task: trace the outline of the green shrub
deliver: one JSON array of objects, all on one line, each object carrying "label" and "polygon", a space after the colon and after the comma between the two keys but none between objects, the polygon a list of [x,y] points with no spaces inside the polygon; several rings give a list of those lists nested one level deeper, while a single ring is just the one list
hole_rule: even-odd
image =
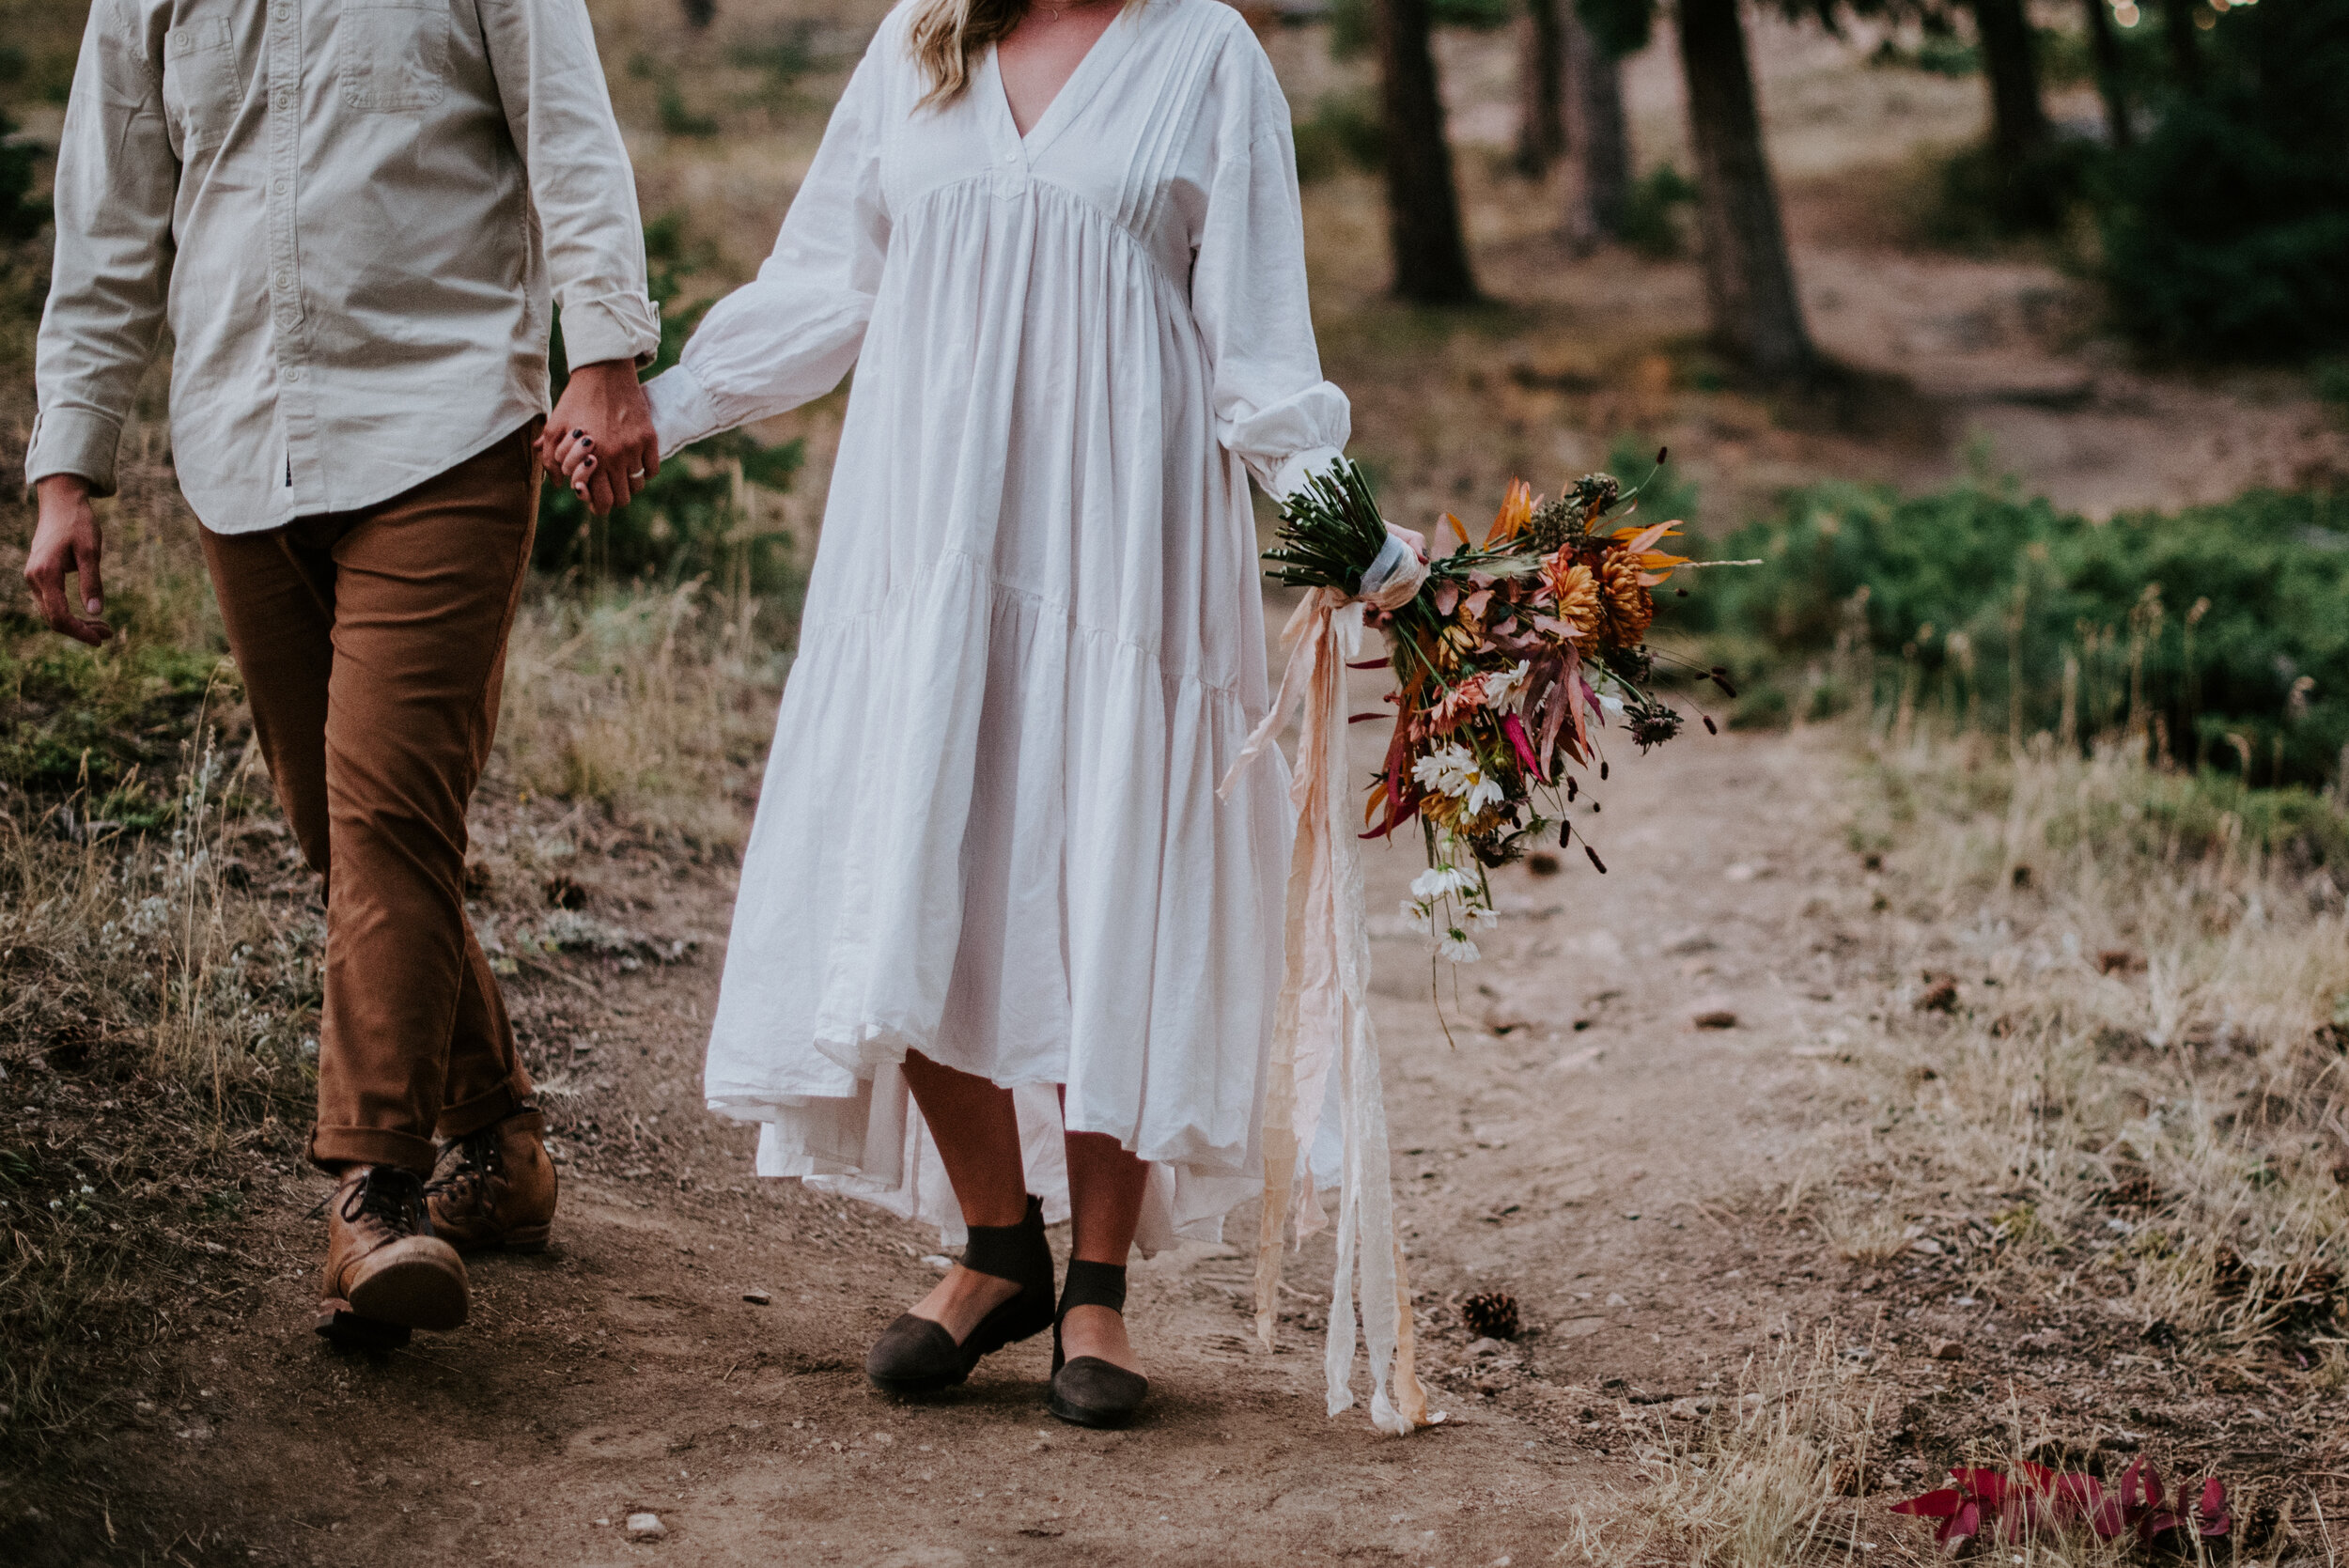
[{"label": "green shrub", "polygon": [[[765,445],[736,429],[708,439],[668,458],[634,501],[603,519],[593,519],[576,494],[557,480],[543,487],[533,564],[551,573],[576,567],[605,578],[651,578],[676,582],[700,574],[730,574],[754,592],[787,592],[794,587],[789,536],[778,530],[746,536],[736,504],[738,470],[742,484],[779,493],[787,490],[805,455],[801,442]],[[674,213],[646,226],[651,292],[662,308],[661,341],[653,370],[674,365],[708,303],[677,308],[686,280],[708,262],[708,251],[686,246],[680,220]],[[558,396],[568,375],[558,318],[554,334],[552,378]]]},{"label": "green shrub", "polygon": [[48,201],[31,196],[39,150],[34,145],[14,140],[17,125],[4,113],[0,113],[0,245],[15,244],[35,238],[47,224],[51,210]]},{"label": "green shrub", "polygon": [[1683,210],[1693,206],[1700,194],[1697,186],[1667,161],[1635,181],[1626,194],[1620,232],[1625,242],[1645,255],[1662,259],[1681,254],[1687,245]]},{"label": "green shrub", "polygon": [[1347,166],[1372,171],[1384,167],[1384,129],[1374,97],[1368,92],[1330,94],[1320,99],[1311,118],[1296,121],[1293,130],[1299,182],[1311,183],[1332,177]]},{"label": "green shrub", "polygon": [[2164,352],[2207,358],[2297,358],[2349,344],[2349,0],[2294,0],[2290,3],[2232,8],[2201,36],[2204,82],[2199,93],[2174,93],[2153,133],[2117,163],[2113,195],[2103,221],[2105,279],[2115,320],[2135,341]]},{"label": "green shrub", "polygon": [[[1742,673],[1767,679],[1837,650],[1875,659],[1866,694],[1880,709],[1908,701],[1935,707],[1946,721],[1999,732],[2012,721],[2017,732],[2055,731],[2083,745],[2130,735],[2182,764],[2213,766],[2262,784],[2323,785],[2336,776],[2349,734],[2349,498],[2263,491],[2176,513],[2129,512],[2102,524],[1975,484],[1906,501],[1883,489],[1830,483],[1789,493],[1775,516],[1722,541],[1725,557],[1764,557],[1764,567],[1713,573],[1682,607],[1684,624],[1737,651]],[[1845,663],[1832,678],[1858,679]]]}]

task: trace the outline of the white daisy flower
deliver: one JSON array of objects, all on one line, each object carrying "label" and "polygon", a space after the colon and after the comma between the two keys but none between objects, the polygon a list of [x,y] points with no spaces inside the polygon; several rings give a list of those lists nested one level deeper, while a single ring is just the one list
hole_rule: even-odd
[{"label": "white daisy flower", "polygon": [[1503,707],[1523,683],[1530,672],[1530,663],[1520,660],[1511,671],[1489,674],[1485,678],[1486,695],[1488,706],[1496,709]]},{"label": "white daisy flower", "polygon": [[1482,957],[1479,949],[1463,932],[1455,927],[1440,943],[1438,950],[1440,957],[1456,964],[1472,963]]},{"label": "white daisy flower", "polygon": [[1465,797],[1465,808],[1471,816],[1479,813],[1488,806],[1500,803],[1503,798],[1503,791],[1498,784],[1485,777],[1480,773],[1467,791]]},{"label": "white daisy flower", "polygon": [[1400,916],[1407,927],[1414,933],[1423,935],[1429,932],[1431,925],[1430,914],[1426,907],[1413,900],[1404,900],[1400,906]]},{"label": "white daisy flower", "polygon": [[1455,743],[1416,759],[1412,775],[1422,787],[1454,798],[1464,796],[1478,774],[1474,757],[1466,748]]},{"label": "white daisy flower", "polygon": [[1496,910],[1488,906],[1472,906],[1466,910],[1467,918],[1473,928],[1480,930],[1491,930],[1499,925],[1500,918]]},{"label": "white daisy flower", "polygon": [[1625,706],[1620,698],[1610,693],[1600,694],[1599,701],[1601,708],[1609,715],[1620,717],[1625,710]]}]

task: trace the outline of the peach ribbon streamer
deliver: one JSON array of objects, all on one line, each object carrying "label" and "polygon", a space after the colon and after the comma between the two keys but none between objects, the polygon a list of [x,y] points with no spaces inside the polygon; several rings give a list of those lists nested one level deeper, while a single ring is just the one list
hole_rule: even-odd
[{"label": "peach ribbon streamer", "polygon": [[1360,651],[1365,604],[1391,611],[1410,600],[1428,574],[1416,551],[1392,533],[1356,598],[1327,587],[1310,591],[1282,632],[1290,656],[1278,695],[1218,790],[1227,797],[1241,772],[1269,747],[1293,708],[1302,704],[1299,753],[1290,789],[1299,821],[1285,901],[1285,969],[1261,1107],[1266,1174],[1254,1283],[1257,1337],[1268,1350],[1273,1344],[1280,1275],[1290,1215],[1300,1182],[1305,1189],[1299,1235],[1317,1231],[1322,1219],[1309,1160],[1331,1069],[1338,1070],[1343,1146],[1336,1266],[1325,1356],[1329,1413],[1333,1417],[1356,1403],[1350,1380],[1356,1343],[1355,1274],[1360,1266],[1361,1331],[1372,1375],[1371,1418],[1378,1428],[1400,1436],[1433,1421],[1415,1373],[1408,1287],[1393,1216],[1389,1147],[1377,1048],[1368,1008],[1369,945],[1355,835],[1337,809],[1348,797],[1345,664]]}]

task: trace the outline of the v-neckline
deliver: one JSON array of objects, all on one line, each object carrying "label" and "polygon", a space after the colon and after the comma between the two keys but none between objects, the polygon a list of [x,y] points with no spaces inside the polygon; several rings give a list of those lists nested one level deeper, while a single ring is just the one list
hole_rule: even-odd
[{"label": "v-neckline", "polygon": [[998,45],[989,45],[988,58],[998,109],[1022,152],[1032,157],[1041,152],[1071,118],[1081,112],[1097,88],[1095,78],[1112,62],[1106,57],[1123,54],[1140,28],[1140,15],[1153,0],[1131,0],[1092,43],[1026,132],[1020,132],[1002,73]]}]

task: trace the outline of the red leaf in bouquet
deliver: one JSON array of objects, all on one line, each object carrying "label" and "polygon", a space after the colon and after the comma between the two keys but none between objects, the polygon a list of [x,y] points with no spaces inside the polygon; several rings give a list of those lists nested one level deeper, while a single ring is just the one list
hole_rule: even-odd
[{"label": "red leaf in bouquet", "polygon": [[1537,781],[1546,784],[1549,782],[1540,767],[1521,719],[1517,713],[1503,716],[1501,727],[1522,768]]}]

